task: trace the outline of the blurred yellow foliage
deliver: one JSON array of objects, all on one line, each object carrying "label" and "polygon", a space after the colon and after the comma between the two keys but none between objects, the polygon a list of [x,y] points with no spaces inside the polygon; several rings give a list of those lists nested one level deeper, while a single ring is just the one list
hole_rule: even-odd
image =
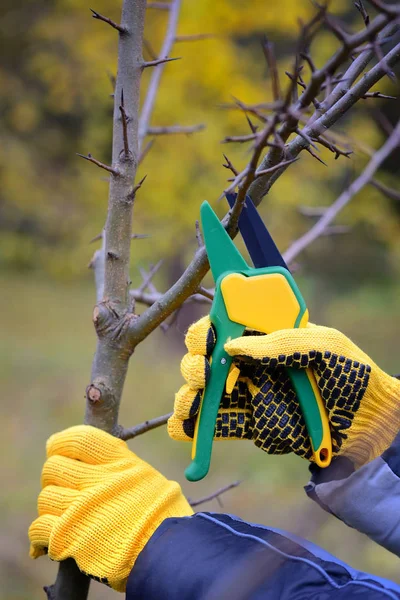
[{"label": "blurred yellow foliage", "polygon": [[[89,153],[106,162],[110,162],[112,127],[112,79],[116,71],[117,35],[108,25],[93,19],[80,0],[27,1],[28,9],[6,0],[1,7],[5,53],[0,70],[0,106],[4,115],[0,156],[2,177],[0,224],[5,235],[0,236],[1,261],[4,266],[45,269],[54,276],[87,276],[86,265],[93,250],[88,241],[102,230],[106,215],[107,175],[76,157],[76,152]],[[138,176],[149,175],[136,200],[133,231],[150,234],[152,239],[133,242],[133,278],[140,262],[154,262],[161,256],[186,256],[188,261],[194,248],[194,226],[200,202],[207,197],[222,215],[225,205],[214,203],[226,185],[227,171],[221,167],[225,151],[236,167],[242,169],[249,157],[249,145],[220,145],[224,136],[248,133],[248,126],[242,112],[220,107],[236,97],[247,103],[272,101],[271,84],[259,42],[264,34],[275,43],[282,88],[288,83],[284,71],[292,66],[300,20],[307,21],[315,10],[309,1],[283,0],[277,5],[263,1],[209,0],[183,3],[177,35],[205,33],[214,35],[207,40],[176,43],[171,54],[183,59],[166,66],[151,122],[152,126],[205,123],[206,130],[190,136],[158,137]],[[275,185],[261,210],[282,249],[310,226],[311,221],[299,213],[299,206],[329,205],[366,162],[365,148],[376,148],[384,139],[366,109],[383,101],[369,100],[336,127],[337,134],[350,134],[357,142],[351,159],[341,158],[337,163],[325,148],[320,154],[328,169],[305,153]],[[385,201],[372,187],[354,200],[338,219],[352,224],[356,235],[359,222],[368,224],[371,237],[391,249],[397,245],[398,212],[391,201]],[[145,37],[157,55],[165,33],[167,11],[147,10]],[[339,45],[332,33],[322,30],[311,46],[316,65],[321,66]],[[343,0],[338,0],[330,7],[336,16],[346,21],[347,30],[361,28],[361,17]],[[98,0],[95,10],[118,21],[120,7],[110,0]],[[149,69],[143,73],[142,100],[151,74]],[[16,42],[16,35],[24,41],[21,49]]]}]

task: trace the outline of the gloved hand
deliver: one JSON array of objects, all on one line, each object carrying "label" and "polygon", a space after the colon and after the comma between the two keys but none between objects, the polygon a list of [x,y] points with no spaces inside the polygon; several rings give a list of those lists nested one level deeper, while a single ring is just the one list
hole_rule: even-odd
[{"label": "gloved hand", "polygon": [[128,576],[138,555],[157,528],[168,517],[189,516],[193,513],[178,484],[170,481],[130,451],[126,443],[98,429],[87,426],[77,426],[51,436],[47,443],[47,457],[42,474],[42,489],[38,501],[39,516],[31,525],[29,531],[31,557],[36,558],[48,552],[51,559],[58,561],[71,557],[75,560],[80,570],[89,576],[108,585],[118,591],[124,591]]},{"label": "gloved hand", "polygon": [[[343,334],[336,330],[309,324],[308,328],[283,330],[267,335],[248,332],[242,337],[231,340],[225,346],[225,350],[234,357],[234,363],[240,370],[240,375],[231,393],[225,393],[221,401],[215,432],[215,439],[250,439],[267,453],[282,454],[293,452],[307,459],[312,459],[311,445],[297,398],[284,367],[304,368],[311,367],[314,371],[322,397],[326,404],[332,437],[333,455],[346,455],[358,467],[382,453],[391,444],[400,427],[400,381],[383,372],[372,360]],[[187,382],[176,394],[174,413],[168,423],[169,436],[176,440],[192,441],[202,392],[210,371],[209,357],[216,342],[214,330],[207,315],[191,326],[186,337],[187,354],[182,358],[181,371]]]}]

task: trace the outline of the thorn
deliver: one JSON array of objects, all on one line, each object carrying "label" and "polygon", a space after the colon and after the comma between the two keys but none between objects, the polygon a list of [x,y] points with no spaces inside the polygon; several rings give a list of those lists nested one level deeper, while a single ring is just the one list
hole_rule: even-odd
[{"label": "thorn", "polygon": [[311,148],[307,147],[305,147],[305,150],[310,153],[313,157],[325,166],[328,166],[324,161],[313,152]]},{"label": "thorn", "polygon": [[257,131],[258,127],[254,125],[250,119],[247,114],[245,114],[247,121],[252,132],[254,135]]},{"label": "thorn", "polygon": [[128,120],[124,106],[124,100],[123,89],[121,89],[121,103],[119,109],[121,113],[121,117],[123,130],[123,134],[124,152],[125,160],[129,160],[130,156],[129,144],[128,137]]},{"label": "thorn", "polygon": [[129,194],[129,201],[133,201],[135,197],[136,193],[141,187],[147,177],[147,173],[139,182],[139,183],[134,186],[132,190]]},{"label": "thorn", "polygon": [[103,163],[92,157],[92,156],[89,152],[87,155],[79,154],[81,153],[76,153],[76,155],[84,159],[109,172],[115,176],[119,176],[120,175],[119,171]]},{"label": "thorn", "polygon": [[92,9],[89,10],[93,13],[92,16],[95,19],[100,20],[108,24],[112,27],[117,30],[122,34],[127,33],[128,29],[124,27],[120,25],[119,25],[112,20],[107,17],[104,16]]},{"label": "thorn", "polygon": [[365,27],[368,27],[370,22],[370,18],[366,10],[362,1],[363,0],[356,0],[354,3],[355,8],[359,11],[364,21]]},{"label": "thorn", "polygon": [[142,69],[158,66],[158,65],[178,60],[182,59],[180,58],[182,57],[177,57],[175,58],[171,58],[157,59],[153,61],[148,61],[143,63],[142,65]]}]

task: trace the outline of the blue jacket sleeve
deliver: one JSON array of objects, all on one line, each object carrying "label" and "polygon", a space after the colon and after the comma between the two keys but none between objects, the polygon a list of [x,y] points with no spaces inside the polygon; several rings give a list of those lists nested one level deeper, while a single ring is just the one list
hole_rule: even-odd
[{"label": "blue jacket sleeve", "polygon": [[400,587],[393,583],[353,569],[311,543],[278,530],[248,523],[230,515],[206,513],[198,513],[192,517],[167,519],[159,527],[140,554],[128,579],[126,600],[278,600],[366,600],[400,600]]},{"label": "blue jacket sleeve", "polygon": [[326,469],[312,468],[312,475],[311,480],[305,489],[308,495],[315,500],[326,510],[336,516],[348,525],[360,531],[385,548],[400,557],[400,432],[390,448],[381,456],[355,471],[349,460],[344,458],[338,458]]}]

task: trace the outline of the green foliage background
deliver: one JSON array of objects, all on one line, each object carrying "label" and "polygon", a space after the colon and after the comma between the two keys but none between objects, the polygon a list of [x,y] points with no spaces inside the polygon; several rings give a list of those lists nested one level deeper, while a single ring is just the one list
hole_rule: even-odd
[{"label": "green foliage background", "polygon": [[[26,527],[34,517],[45,440],[52,432],[81,421],[95,340],[90,317],[95,295],[87,265],[94,250],[88,241],[102,230],[106,213],[107,184],[101,171],[77,158],[75,152],[89,153],[106,162],[110,161],[112,105],[110,75],[115,74],[117,39],[111,28],[90,18],[89,3],[76,0],[26,0],[23,4],[3,0],[0,9],[1,58],[0,63],[0,277],[2,310],[0,375],[4,390],[0,446],[3,456],[1,509],[1,599],[43,598],[40,586],[53,580],[56,566],[43,559],[34,563],[27,555]],[[178,34],[213,33],[217,36],[204,42],[177,43],[172,54],[184,59],[166,66],[152,125],[207,123],[207,130],[194,136],[159,138],[139,172],[149,175],[136,201],[134,231],[152,236],[132,243],[132,280],[139,282],[138,268],[166,258],[155,284],[165,290],[190,260],[195,248],[194,225],[200,202],[207,197],[221,214],[225,206],[215,201],[224,187],[227,173],[221,166],[223,150],[240,169],[248,158],[248,147],[219,145],[225,135],[248,133],[243,114],[219,107],[235,96],[248,103],[271,100],[270,86],[259,42],[264,33],[275,41],[281,72],[290,67],[298,29],[297,19],[313,14],[309,1],[280,0],[278,10],[265,1],[205,0],[201,2],[184,1]],[[350,234],[320,239],[299,258],[296,275],[315,322],[334,325],[352,337],[389,372],[399,372],[398,341],[400,330],[398,316],[400,239],[398,203],[384,199],[373,187],[365,189],[340,216],[337,222],[351,226]],[[399,581],[396,559],[309,502],[301,489],[307,480],[307,465],[295,457],[272,458],[246,443],[218,444],[211,476],[195,486],[183,481],[183,470],[189,457],[189,447],[169,441],[164,429],[133,441],[131,447],[170,477],[179,479],[188,495],[195,498],[238,478],[244,483],[224,498],[224,510],[251,520],[296,531],[356,566]],[[264,202],[262,212],[281,250],[308,228],[312,221],[301,214],[298,207],[329,205],[366,162],[369,148],[377,147],[384,139],[372,116],[378,106],[392,121],[398,117],[398,103],[367,101],[335,129],[338,135],[345,131],[357,142],[353,158],[335,161],[329,152],[321,152],[328,169],[306,154],[280,179]],[[181,314],[175,326],[165,335],[158,331],[140,346],[132,359],[120,420],[127,426],[169,411],[180,383],[179,366],[185,327],[201,313],[197,309]],[[157,51],[160,47],[167,17],[163,11],[148,11],[145,36]],[[338,47],[334,37],[323,31],[312,47],[318,66]],[[343,0],[334,1],[331,9],[352,28],[361,26],[359,15]],[[100,0],[92,7],[118,21],[120,6],[109,0]],[[380,173],[380,179],[396,187],[396,155]],[[111,598],[112,592],[94,584],[91,598]],[[387,80],[378,88],[390,94],[397,91]],[[204,508],[221,510],[215,501]]]}]

